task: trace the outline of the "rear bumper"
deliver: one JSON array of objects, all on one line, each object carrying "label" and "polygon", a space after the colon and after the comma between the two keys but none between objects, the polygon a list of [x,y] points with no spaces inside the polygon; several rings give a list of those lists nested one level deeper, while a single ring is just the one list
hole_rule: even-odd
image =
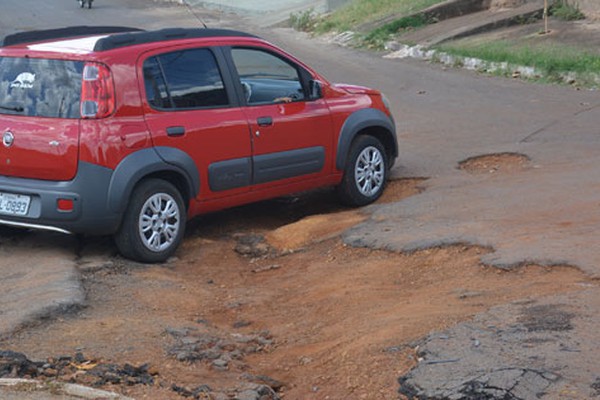
[{"label": "rear bumper", "polygon": [[[121,214],[109,209],[107,198],[113,170],[96,165],[82,162],[79,166],[77,176],[71,181],[47,181],[0,176],[0,192],[20,194],[31,196],[31,201],[27,215],[23,216],[0,215],[0,224],[37,229],[56,231],[65,233],[112,234],[118,229],[121,219]],[[69,211],[62,211],[58,209],[58,199],[68,199],[73,201],[73,209]]]}]

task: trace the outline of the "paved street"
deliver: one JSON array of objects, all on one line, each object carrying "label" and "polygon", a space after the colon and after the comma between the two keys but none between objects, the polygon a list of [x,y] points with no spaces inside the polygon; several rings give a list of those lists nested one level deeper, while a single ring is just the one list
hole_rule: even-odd
[{"label": "paved street", "polygon": [[[600,216],[600,166],[597,161],[600,150],[600,100],[596,91],[532,84],[516,80],[486,77],[459,70],[448,70],[421,62],[383,59],[371,54],[335,46],[286,29],[266,29],[253,19],[239,19],[217,12],[141,0],[97,0],[92,10],[80,10],[72,0],[45,2],[29,0],[10,1],[4,3],[0,19],[0,36],[15,31],[71,25],[127,25],[148,28],[175,26],[199,26],[199,20],[208,21],[210,26],[234,27],[257,33],[279,44],[324,74],[330,81],[359,83],[384,90],[393,105],[399,134],[400,156],[393,172],[394,178],[427,177],[425,192],[398,203],[370,207],[373,216],[369,220],[346,233],[344,240],[352,245],[400,251],[409,251],[456,243],[467,243],[495,249],[481,261],[501,268],[515,268],[523,264],[568,265],[580,268],[590,277],[600,278]],[[42,234],[28,235],[12,247],[12,232],[1,231],[0,250],[5,257],[0,261],[0,317],[0,337],[39,316],[84,304],[83,292],[77,279],[78,256],[76,239]],[[460,162],[471,157],[499,153],[518,153],[530,158],[529,167],[518,174],[469,174],[457,168]],[[574,294],[555,300],[562,304],[594,304],[597,288],[582,294]],[[561,357],[548,357],[554,368],[572,369],[568,376],[577,377],[577,360],[570,358],[571,365],[558,367]],[[572,340],[600,340],[596,334],[575,329],[569,333]],[[574,390],[585,398],[590,382],[573,383]],[[585,351],[580,353],[581,365],[588,365],[598,356]],[[586,325],[595,326],[598,316],[586,313]],[[461,356],[472,357],[469,365],[477,365],[477,353]],[[558,389],[551,386],[547,389],[556,395]],[[26,248],[35,247],[34,257]],[[554,304],[546,298],[543,304]]]}]

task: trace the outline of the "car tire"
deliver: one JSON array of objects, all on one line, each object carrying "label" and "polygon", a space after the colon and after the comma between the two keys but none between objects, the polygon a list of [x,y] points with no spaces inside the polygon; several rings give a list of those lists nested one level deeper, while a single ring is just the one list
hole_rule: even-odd
[{"label": "car tire", "polygon": [[373,136],[363,135],[356,137],[351,146],[347,159],[342,181],[337,188],[337,192],[341,202],[346,205],[351,206],[363,206],[371,203],[378,199],[383,193],[387,179],[388,173],[388,163],[386,153],[383,146],[379,140]]},{"label": "car tire", "polygon": [[138,184],[133,192],[122,221],[121,227],[115,235],[115,242],[121,254],[127,258],[144,263],[154,263],[163,262],[173,255],[183,238],[185,229],[187,214],[183,199],[179,191],[169,182],[159,179],[147,179]]}]

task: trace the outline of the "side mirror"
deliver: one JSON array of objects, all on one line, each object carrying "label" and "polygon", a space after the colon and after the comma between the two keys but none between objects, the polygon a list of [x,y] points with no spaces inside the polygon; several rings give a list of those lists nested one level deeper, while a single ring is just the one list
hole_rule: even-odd
[{"label": "side mirror", "polygon": [[316,100],[322,98],[322,83],[316,80],[310,80],[309,83],[309,96],[310,100]]}]

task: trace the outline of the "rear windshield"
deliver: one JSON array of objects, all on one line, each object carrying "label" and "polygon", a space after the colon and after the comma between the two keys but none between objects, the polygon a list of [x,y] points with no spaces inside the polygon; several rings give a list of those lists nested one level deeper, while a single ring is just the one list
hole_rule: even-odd
[{"label": "rear windshield", "polygon": [[61,118],[80,118],[80,103],[83,62],[63,60],[0,57],[0,114]]}]

